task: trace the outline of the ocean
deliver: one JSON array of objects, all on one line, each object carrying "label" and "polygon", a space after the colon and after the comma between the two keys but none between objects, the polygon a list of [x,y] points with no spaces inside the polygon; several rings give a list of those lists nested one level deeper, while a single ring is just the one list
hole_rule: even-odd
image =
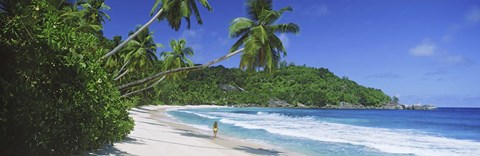
[{"label": "ocean", "polygon": [[167,110],[168,115],[184,123],[210,132],[214,120],[219,122],[219,135],[225,135],[245,139],[251,141],[273,145],[297,153],[305,155],[350,155],[361,156],[418,155],[438,156],[443,155],[449,156],[456,155],[480,155],[480,108],[438,108],[434,110],[345,110],[311,109],[269,108],[200,108],[196,109],[175,109]]}]

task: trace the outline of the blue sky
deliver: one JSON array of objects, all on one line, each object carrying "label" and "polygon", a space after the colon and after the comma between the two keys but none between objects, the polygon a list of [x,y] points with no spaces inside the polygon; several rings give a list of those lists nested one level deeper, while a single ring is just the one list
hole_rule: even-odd
[{"label": "blue sky", "polygon": [[[411,104],[415,103],[434,104],[438,106],[463,107],[480,107],[480,1],[476,0],[289,0],[274,0],[275,9],[292,6],[295,11],[285,14],[278,23],[294,22],[301,26],[301,33],[297,35],[286,34],[280,34],[289,54],[284,59],[288,62],[293,62],[298,65],[303,65],[328,68],[338,76],[346,76],[362,85],[381,89],[387,94],[393,96],[399,96],[402,103]],[[238,17],[245,17],[244,0],[209,0],[215,11],[207,12],[205,8],[200,9],[204,25],[193,23],[191,29],[187,31],[185,23],[177,33],[163,21],[154,23],[150,28],[155,34],[155,41],[166,45],[170,39],[187,38],[188,45],[194,48],[195,56],[191,59],[196,63],[203,63],[226,54],[235,40],[228,37],[228,30],[231,20]],[[111,17],[111,21],[107,21],[104,25],[104,34],[111,39],[115,35],[125,36],[138,25],[143,24],[150,19],[150,11],[155,0],[139,0],[134,2],[127,0],[107,0],[107,4],[112,8],[107,12]],[[239,62],[238,56],[218,64],[228,67],[237,67]],[[165,49],[159,49],[158,53],[169,50],[167,45]]]}]

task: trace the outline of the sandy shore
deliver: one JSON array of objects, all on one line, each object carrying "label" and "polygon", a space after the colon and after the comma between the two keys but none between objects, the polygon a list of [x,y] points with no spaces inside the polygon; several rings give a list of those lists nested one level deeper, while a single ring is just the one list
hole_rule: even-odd
[{"label": "sandy shore", "polygon": [[200,155],[213,156],[222,156],[226,155],[231,156],[256,155],[297,155],[292,153],[287,153],[276,148],[266,145],[247,141],[235,138],[224,136],[219,133],[218,137],[213,139],[211,133],[182,124],[180,124],[173,119],[166,116],[165,109],[201,107],[214,107],[212,106],[142,106],[144,107],[135,108],[130,111],[130,115],[135,121],[135,125],[134,129],[125,140],[95,152],[89,153],[89,155],[163,155],[196,156]]}]

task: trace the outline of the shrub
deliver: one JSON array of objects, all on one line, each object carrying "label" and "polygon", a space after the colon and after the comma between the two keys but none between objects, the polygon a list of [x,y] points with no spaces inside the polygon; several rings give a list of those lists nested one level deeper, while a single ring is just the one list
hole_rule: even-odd
[{"label": "shrub", "polygon": [[128,101],[120,100],[120,93],[115,86],[113,80],[107,73],[99,60],[100,56],[107,51],[100,44],[100,37],[94,33],[79,30],[74,19],[66,19],[62,16],[62,12],[49,5],[47,1],[36,1],[26,4],[25,8],[34,8],[33,5],[42,6],[40,11],[26,11],[22,14],[9,16],[1,21],[7,23],[1,26],[0,38],[2,50],[0,57],[4,59],[0,81],[1,86],[0,125],[1,138],[0,145],[0,155],[68,155],[98,148],[105,144],[120,140],[128,134],[133,128],[133,121],[128,116],[127,110],[135,104],[136,100]]}]

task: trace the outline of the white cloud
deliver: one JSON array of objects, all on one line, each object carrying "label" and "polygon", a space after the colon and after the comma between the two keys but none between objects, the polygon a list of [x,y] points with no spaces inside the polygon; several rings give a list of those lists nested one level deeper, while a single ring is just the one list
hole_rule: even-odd
[{"label": "white cloud", "polygon": [[475,22],[480,22],[480,10],[479,8],[475,6],[476,7],[474,7],[470,10],[468,12],[466,16],[465,15],[465,19],[469,22],[472,22],[477,23]]},{"label": "white cloud", "polygon": [[198,30],[190,29],[186,29],[188,30],[184,30],[181,34],[181,37],[184,38],[189,39],[198,37],[199,33],[198,34]]},{"label": "white cloud", "polygon": [[442,41],[446,43],[450,42],[452,40],[452,36],[449,34],[442,36]]},{"label": "white cloud", "polygon": [[290,43],[289,44],[289,39],[287,35],[282,33],[282,34],[279,35],[279,38],[282,42],[284,47],[287,48],[288,48]]},{"label": "white cloud", "polygon": [[327,6],[323,4],[319,5],[313,5],[309,7],[306,8],[302,13],[302,14],[307,15],[312,15],[310,16],[317,18],[315,17],[319,17],[327,14],[330,12]]},{"label": "white cloud", "polygon": [[466,60],[462,55],[450,55],[443,57],[441,61],[446,64],[457,65],[463,64],[468,62],[467,58]]},{"label": "white cloud", "polygon": [[203,49],[203,47],[200,41],[202,40],[200,39],[204,36],[204,32],[203,29],[189,29],[185,30],[181,33],[180,38],[184,38],[187,42],[187,46],[193,47],[194,51],[198,51]]},{"label": "white cloud", "polygon": [[410,49],[409,51],[411,55],[416,56],[422,57],[429,56],[433,56],[437,47],[436,47],[435,43],[428,39],[425,39],[423,42],[418,45]]}]

